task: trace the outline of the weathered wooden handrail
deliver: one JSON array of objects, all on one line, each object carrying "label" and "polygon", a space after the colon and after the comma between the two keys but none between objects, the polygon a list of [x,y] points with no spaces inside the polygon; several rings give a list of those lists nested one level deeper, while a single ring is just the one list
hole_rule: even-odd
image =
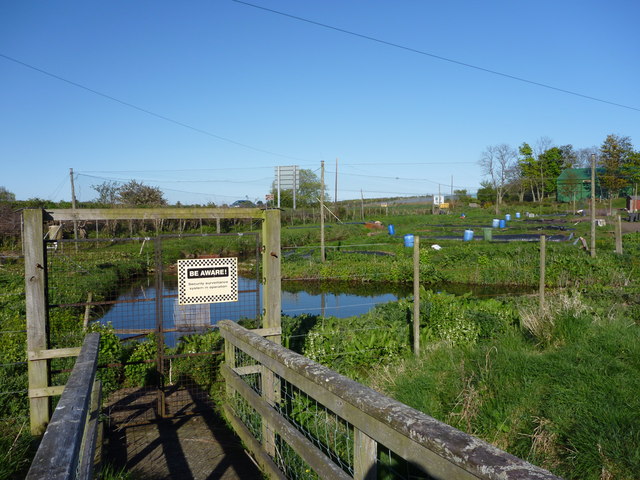
[{"label": "weathered wooden handrail", "polygon": [[[526,479],[549,480],[560,478],[551,473],[503,451],[487,443],[381,394],[262,337],[230,321],[223,321],[218,324],[227,344],[226,351],[231,354],[235,347],[254,359],[266,369],[296,387],[353,426],[354,430],[354,478],[376,478],[375,474],[378,443],[383,445],[433,478],[440,479],[481,479],[522,480]],[[240,394],[315,471],[322,478],[336,478],[334,466],[316,467],[323,452],[309,453],[311,447],[293,433],[294,427],[283,426],[284,417],[280,417],[274,406],[248,387],[239,374],[241,369],[234,370],[233,358],[228,358],[223,373],[230,389]],[[264,458],[264,452],[258,452],[256,456]]]},{"label": "weathered wooden handrail", "polygon": [[92,475],[98,428],[98,416],[100,400],[100,383],[95,380],[100,337],[99,333],[90,333],[85,338],[82,348],[49,424],[43,436],[39,447],[26,478],[28,480],[45,479],[49,480],[90,479]]}]

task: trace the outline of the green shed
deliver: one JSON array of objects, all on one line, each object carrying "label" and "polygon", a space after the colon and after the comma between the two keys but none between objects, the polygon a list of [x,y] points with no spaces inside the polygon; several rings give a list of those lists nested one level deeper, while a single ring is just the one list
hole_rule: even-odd
[{"label": "green shed", "polygon": [[[557,188],[557,201],[562,202],[568,202],[577,201],[590,198],[591,194],[591,168],[569,168],[562,171],[558,177],[556,182]],[[602,172],[602,168],[596,168],[596,197],[602,196],[602,193],[598,177]]]}]

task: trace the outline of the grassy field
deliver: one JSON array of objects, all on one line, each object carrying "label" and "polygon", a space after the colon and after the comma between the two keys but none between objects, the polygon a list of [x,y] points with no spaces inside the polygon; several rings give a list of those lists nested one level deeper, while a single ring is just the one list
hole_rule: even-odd
[{"label": "grassy field", "polygon": [[[410,298],[377,308],[363,316],[344,319],[303,316],[283,319],[285,345],[356,379],[367,382],[410,405],[567,478],[630,479],[640,470],[638,403],[638,329],[640,325],[640,233],[624,235],[624,255],[615,255],[612,226],[598,227],[597,258],[593,258],[572,240],[588,236],[589,224],[580,217],[562,216],[512,220],[504,231],[493,229],[494,239],[500,234],[573,235],[571,242],[547,242],[546,285],[550,288],[546,310],[539,313],[536,298],[529,296],[488,299],[438,294],[435,287],[445,282],[492,286],[537,286],[539,277],[539,246],[537,242],[461,242],[464,229],[473,228],[477,239],[496,215],[480,208],[438,216],[425,214],[425,209],[402,206],[369,218],[383,222],[382,228],[370,229],[361,224],[331,224],[326,233],[327,262],[319,261],[320,232],[316,225],[284,225],[282,233],[282,278],[366,285],[376,283],[410,284],[413,279],[413,249],[404,247],[403,234],[420,235],[421,327],[422,355],[416,359],[411,352],[410,324],[413,305]],[[113,296],[118,283],[153,269],[151,249],[142,249],[139,243],[114,243],[107,253],[82,252],[77,259],[84,267],[72,274],[59,286],[51,285],[58,301],[83,302],[89,290],[99,299]],[[0,265],[0,364],[0,392],[24,392],[26,385],[23,267],[19,259]],[[26,396],[0,395],[0,469],[0,478],[10,478],[27,465],[32,451],[28,431]],[[102,330],[101,363],[149,359],[153,354],[153,341],[126,346],[106,327],[93,327]],[[52,339],[56,345],[76,344],[81,337],[83,309],[73,308],[51,313]],[[107,390],[145,382],[148,366],[143,363],[103,373]],[[179,240],[165,244],[163,262],[210,252],[207,242],[196,238],[187,245]],[[219,253],[226,255],[252,255],[256,240],[246,235],[220,238]],[[215,332],[182,340],[176,347],[176,353],[219,349],[219,335]],[[211,390],[213,370],[198,359],[178,363],[175,368],[200,372],[198,381]],[[256,263],[248,260],[244,269],[255,273]],[[548,207],[535,213],[549,214],[558,208]],[[387,225],[395,226],[395,235],[389,235]],[[513,208],[509,213],[526,212],[525,208]],[[453,235],[456,239],[433,238]]]}]

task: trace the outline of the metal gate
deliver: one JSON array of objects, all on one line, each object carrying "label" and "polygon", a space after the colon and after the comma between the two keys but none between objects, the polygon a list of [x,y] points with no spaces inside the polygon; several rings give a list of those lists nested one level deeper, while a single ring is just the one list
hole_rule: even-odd
[{"label": "metal gate", "polygon": [[[79,240],[46,239],[47,272],[46,295],[48,309],[50,345],[57,348],[76,347],[84,334],[77,328],[70,328],[69,322],[82,322],[85,330],[100,330],[103,338],[99,370],[106,392],[105,406],[112,422],[119,425],[141,423],[163,418],[189,414],[212,407],[211,394],[220,388],[218,366],[222,358],[222,341],[216,327],[218,321],[225,319],[243,322],[250,328],[259,328],[262,314],[260,288],[261,236],[258,231],[234,234],[167,235],[152,237],[114,238]],[[202,259],[216,257],[237,257],[240,273],[238,280],[238,302],[191,305],[178,305],[176,262],[180,259]],[[52,374],[64,375],[65,365],[53,366]]]}]

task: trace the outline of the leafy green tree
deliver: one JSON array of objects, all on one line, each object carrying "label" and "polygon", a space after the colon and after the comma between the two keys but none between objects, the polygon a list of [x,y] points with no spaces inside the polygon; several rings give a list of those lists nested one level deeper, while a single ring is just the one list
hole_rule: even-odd
[{"label": "leafy green tree", "polygon": [[142,182],[132,180],[120,186],[115,180],[111,182],[107,181],[97,185],[92,185],[92,188],[98,192],[97,202],[108,205],[115,205],[117,204],[130,207],[151,206],[164,206],[168,204],[160,188],[146,185]]},{"label": "leafy green tree", "polygon": [[136,180],[131,180],[131,181],[121,186],[118,192],[119,203],[128,206],[163,206],[167,204],[162,192],[159,187],[154,187],[145,185],[141,182],[137,182]]},{"label": "leafy green tree", "polygon": [[572,145],[552,146],[550,139],[544,137],[539,139],[535,150],[526,142],[521,145],[519,149],[520,158],[518,160],[519,175],[522,182],[522,188],[530,189],[533,201],[543,202],[545,196],[552,195],[556,190],[557,178],[563,170],[578,163],[578,156]]},{"label": "leafy green tree", "polygon": [[0,186],[0,202],[11,202],[15,201],[15,194],[11,192],[6,188],[4,186]]},{"label": "leafy green tree", "polygon": [[529,144],[525,142],[519,148],[519,153],[520,157],[518,160],[519,174],[524,188],[531,190],[532,200],[535,201],[541,201],[543,190],[541,182],[539,163],[535,157],[534,158],[533,150]]},{"label": "leafy green tree", "polygon": [[[606,138],[600,148],[600,165],[603,169],[603,173],[600,176],[600,182],[607,191],[609,202],[609,209],[611,213],[612,200],[620,195],[621,190],[629,185],[629,181],[623,174],[626,168],[633,165],[634,153],[632,145],[629,137],[623,137],[613,134],[609,134]],[[630,169],[632,175],[634,170]]]},{"label": "leafy green tree", "polygon": [[491,182],[486,180],[480,182],[481,188],[478,189],[477,193],[477,197],[480,202],[485,203],[489,203],[495,200],[496,196],[496,192]]},{"label": "leafy green tree", "polygon": [[564,153],[561,147],[551,147],[539,155],[538,160],[540,168],[543,173],[541,180],[544,195],[550,195],[556,192],[557,180],[558,177],[566,167],[572,163],[565,161]]},{"label": "leafy green tree", "polygon": [[[319,178],[312,170],[306,169],[299,169],[299,184],[296,193],[296,207],[308,207],[318,205],[322,190],[321,186],[321,182]],[[283,190],[281,187],[280,194],[280,207],[293,207],[293,190]],[[277,182],[273,181],[271,193],[277,200]],[[329,202],[329,197],[325,186],[325,202]]]},{"label": "leafy green tree", "polygon": [[638,187],[640,184],[640,152],[634,151],[629,157],[628,161],[621,168],[621,170],[623,177],[627,178],[628,182],[633,186],[633,195],[636,196],[638,195]]}]

